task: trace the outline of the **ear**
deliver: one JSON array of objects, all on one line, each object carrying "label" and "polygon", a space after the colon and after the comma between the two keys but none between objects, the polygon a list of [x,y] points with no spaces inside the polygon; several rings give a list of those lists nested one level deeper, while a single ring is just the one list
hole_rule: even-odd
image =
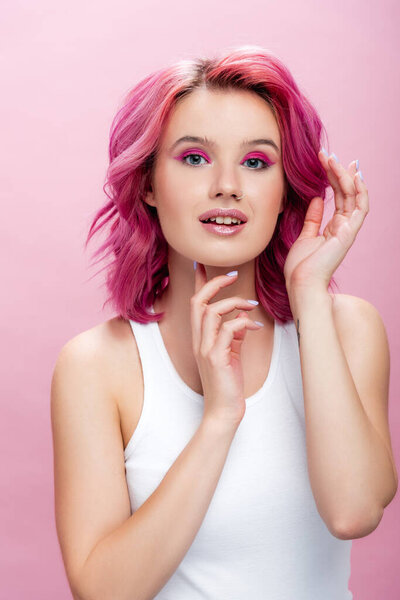
[{"label": "ear", "polygon": [[148,192],[146,194],[144,198],[144,200],[147,204],[151,206],[156,207],[156,201],[154,197],[154,193],[151,185],[150,188]]}]

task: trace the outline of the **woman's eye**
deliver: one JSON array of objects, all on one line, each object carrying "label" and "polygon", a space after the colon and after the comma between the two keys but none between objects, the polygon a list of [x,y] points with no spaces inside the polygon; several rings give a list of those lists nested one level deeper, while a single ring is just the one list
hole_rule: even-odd
[{"label": "woman's eye", "polygon": [[[243,164],[250,161],[254,161],[257,163],[257,161],[261,163],[262,163],[262,166],[259,168],[261,169],[254,169],[256,170],[260,170],[268,167],[269,165],[263,160],[262,159],[253,157],[253,158],[246,159]],[[254,162],[250,163],[254,166]]]},{"label": "woman's eye", "polygon": [[185,161],[187,160],[185,159],[195,157],[196,159],[203,159],[205,160],[203,156],[199,155],[200,154],[190,153],[192,154],[188,154],[182,157],[182,161],[191,166],[194,166],[200,164],[197,160],[193,163],[189,163]]},{"label": "woman's eye", "polygon": [[[201,158],[207,162],[204,156],[196,153],[189,153],[184,155],[181,160],[186,164],[190,166],[194,166],[201,165]],[[242,164],[249,162],[251,170],[261,170],[269,167],[270,165],[265,161],[256,157],[252,157],[245,160]],[[186,158],[187,159],[194,159],[194,162],[187,162]],[[258,168],[253,168],[256,167],[258,162],[262,165]]]}]

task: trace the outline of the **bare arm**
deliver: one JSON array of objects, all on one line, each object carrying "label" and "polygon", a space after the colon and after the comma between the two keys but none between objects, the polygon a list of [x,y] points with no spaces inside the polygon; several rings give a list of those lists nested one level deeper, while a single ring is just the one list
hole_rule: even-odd
[{"label": "bare arm", "polygon": [[[348,363],[355,372],[373,372],[373,365],[363,361],[367,355],[359,341],[359,334],[354,330],[352,337],[354,349],[346,358],[339,336],[333,309],[333,299],[325,290],[311,289],[300,294],[289,294],[292,309],[297,325],[302,372],[305,404],[308,461],[311,485],[320,514],[341,539],[352,539],[365,536],[377,528],[385,507],[394,497],[397,485],[388,450],[372,424],[365,408],[366,401],[370,398],[371,412],[374,404],[384,404],[385,396],[374,398],[378,385],[371,385],[372,377],[367,378],[369,391],[360,378],[354,379]],[[386,346],[376,348],[372,348],[368,353],[386,354]],[[379,381],[383,382],[387,375],[382,363]],[[379,387],[383,389],[388,387],[382,383]],[[363,405],[359,392],[365,400]]]},{"label": "bare arm", "polygon": [[51,405],[54,459],[56,525],[67,576],[75,600],[139,600],[153,598],[175,571],[192,543],[203,520],[214,493],[238,425],[224,424],[206,415],[190,441],[177,458],[155,491],[132,516],[124,464],[123,444],[118,413],[109,383],[113,379],[108,371],[118,369],[118,363],[125,365],[123,356],[115,353],[104,355],[102,348],[109,347],[113,342],[99,339],[98,334],[89,331],[70,341],[61,351],[53,375]]},{"label": "bare arm", "polygon": [[[245,406],[240,350],[247,329],[257,330],[261,326],[246,317],[246,312],[255,306],[239,297],[226,298],[210,306],[206,303],[221,287],[230,285],[233,280],[230,276],[220,276],[207,281],[204,272],[198,272],[196,283],[196,292],[191,301],[191,321],[195,356],[201,367],[204,397],[203,419],[193,437],[175,461],[155,491],[140,508],[131,516],[124,466],[123,447],[115,399],[116,388],[106,382],[119,380],[123,375],[119,370],[125,361],[121,333],[105,340],[89,332],[67,344],[57,362],[52,385],[52,420],[54,436],[57,529],[72,593],[81,600],[149,600],[155,596],[176,570],[190,547],[204,518],[222,472],[230,446],[244,414]],[[237,308],[244,308],[237,317],[226,321],[218,328],[219,318]],[[232,355],[228,365],[225,357]]]},{"label": "bare arm", "polygon": [[150,600],[159,592],[176,570],[190,547],[201,525],[213,496],[235,433],[233,429],[223,428],[211,421],[203,420],[195,434],[168,471],[159,486],[134,514],[117,529],[99,542],[88,557],[79,579],[78,592],[83,600],[133,600]]}]

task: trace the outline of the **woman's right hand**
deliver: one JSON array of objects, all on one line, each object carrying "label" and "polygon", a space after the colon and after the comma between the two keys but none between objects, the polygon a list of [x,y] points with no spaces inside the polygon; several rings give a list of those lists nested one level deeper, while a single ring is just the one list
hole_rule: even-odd
[{"label": "woman's right hand", "polygon": [[[241,360],[241,347],[248,329],[258,330],[262,327],[248,317],[244,311],[252,310],[256,306],[237,296],[220,300],[209,305],[209,302],[221,288],[231,284],[237,280],[237,275],[233,276],[221,275],[207,281],[205,266],[199,262],[195,271],[195,293],[190,300],[191,308],[192,344],[194,353],[198,366],[203,388],[204,402],[203,418],[210,418],[226,425],[237,427],[245,414],[246,406],[244,394],[244,381]],[[236,317],[221,324],[221,315],[229,313],[236,309],[243,309]]]}]

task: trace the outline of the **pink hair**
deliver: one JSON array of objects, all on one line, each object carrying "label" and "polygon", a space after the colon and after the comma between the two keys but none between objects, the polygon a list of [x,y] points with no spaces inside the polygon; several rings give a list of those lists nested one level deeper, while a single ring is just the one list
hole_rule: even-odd
[{"label": "pink hair", "polygon": [[[317,155],[320,149],[321,133],[326,131],[315,109],[298,87],[287,67],[276,57],[259,46],[238,46],[222,57],[186,59],[152,73],[139,82],[127,95],[122,106],[114,117],[110,130],[109,165],[103,190],[109,199],[94,216],[85,244],[85,249],[93,235],[111,220],[110,229],[105,241],[93,255],[113,256],[112,262],[101,269],[107,268],[106,285],[109,295],[104,304],[111,303],[121,317],[144,323],[160,320],[164,314],[148,312],[157,295],[168,285],[168,247],[159,223],[156,209],[146,204],[143,199],[149,187],[158,142],[171,110],[179,99],[199,88],[214,90],[231,90],[236,88],[255,92],[267,102],[275,115],[281,134],[281,152],[287,188],[283,213],[279,214],[273,235],[268,245],[256,259],[256,290],[258,299],[266,311],[281,323],[293,320],[282,269],[290,248],[301,232],[309,203],[314,196],[321,196],[325,201],[325,188],[330,184]],[[329,286],[337,285],[332,277]]]}]

